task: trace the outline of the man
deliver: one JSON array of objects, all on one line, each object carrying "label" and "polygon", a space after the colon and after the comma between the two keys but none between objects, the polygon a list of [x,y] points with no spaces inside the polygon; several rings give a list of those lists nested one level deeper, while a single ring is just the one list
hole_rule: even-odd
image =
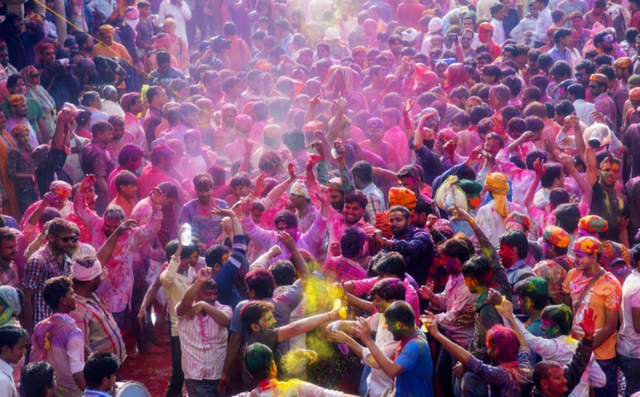
[{"label": "man", "polygon": [[506,176],[501,173],[496,172],[487,174],[485,182],[485,187],[493,199],[479,209],[476,216],[476,221],[478,225],[487,235],[494,246],[498,246],[500,236],[506,232],[505,219],[508,214],[515,212],[524,213],[524,211],[520,205],[508,201],[506,196],[509,192],[509,188]]},{"label": "man", "polygon": [[43,284],[51,278],[63,275],[70,266],[70,256],[75,249],[78,241],[78,237],[75,232],[75,228],[73,224],[61,218],[56,218],[50,222],[47,237],[48,244],[37,251],[28,261],[25,268],[25,274],[23,284],[23,290],[25,297],[23,308],[23,327],[32,333],[34,325],[49,316],[51,310],[47,307],[43,294]]},{"label": "man", "polygon": [[196,273],[193,268],[196,264],[199,258],[199,247],[196,240],[192,240],[191,244],[183,246],[180,240],[172,240],[166,247],[166,253],[168,264],[160,274],[159,278],[166,296],[169,308],[169,312],[171,323],[171,334],[170,332],[171,343],[172,371],[169,386],[167,392],[167,397],[180,396],[184,380],[184,373],[182,367],[182,357],[181,346],[178,323],[178,316],[176,312],[177,305],[182,299],[189,286],[192,284],[196,277]]},{"label": "man", "polygon": [[489,47],[489,53],[494,61],[499,57],[501,53],[501,49],[499,45],[493,40],[494,26],[491,24],[486,22],[481,24],[478,28],[478,38],[480,43],[485,44]]},{"label": "man", "polygon": [[329,241],[327,257],[335,256],[339,249],[339,239],[348,227],[356,226],[362,229],[369,235],[373,235],[374,231],[373,226],[364,220],[364,216],[368,201],[366,196],[362,191],[356,190],[347,194],[344,198],[344,205],[342,214],[331,218],[328,226],[329,232]]},{"label": "man", "polygon": [[501,3],[497,3],[490,7],[491,17],[492,17],[490,23],[493,27],[493,38],[497,45],[502,45],[508,36],[503,25],[503,20],[505,16],[505,11],[506,11]]},{"label": "man", "polygon": [[[30,19],[26,25],[22,22],[23,20],[21,16],[17,14],[8,14],[2,24],[2,29],[7,34],[2,36],[6,42],[8,49],[10,63],[18,70],[22,70],[26,66],[35,64],[35,45],[44,38],[44,31],[42,26],[34,19]],[[25,26],[30,29],[25,32]]]},{"label": "man", "polygon": [[19,288],[19,276],[18,269],[14,261],[16,259],[18,252],[18,244],[16,236],[12,230],[7,227],[0,227],[0,285],[10,286],[15,288]]},{"label": "man", "polygon": [[306,233],[312,226],[318,214],[318,210],[312,203],[308,189],[305,182],[301,180],[298,180],[292,184],[289,193],[289,201],[292,208],[295,208],[298,220],[298,228],[301,233]]},{"label": "man", "polygon": [[171,66],[171,55],[166,51],[162,50],[157,52],[156,59],[158,67],[150,73],[150,84],[155,84],[167,87],[171,81],[175,79],[180,79],[186,81],[186,78],[183,72]]},{"label": "man", "polygon": [[[502,264],[506,271],[512,291],[513,292],[517,283],[534,276],[532,269],[525,261],[528,253],[528,243],[526,235],[522,231],[514,230],[510,230],[499,237],[499,254]],[[520,307],[516,295],[512,295],[512,301],[514,304],[514,309],[519,313]]]},{"label": "man", "polygon": [[198,174],[193,178],[193,182],[197,198],[188,202],[182,207],[178,222],[181,226],[187,223],[192,226],[192,233],[198,240],[204,249],[208,248],[214,241],[218,240],[219,236],[222,231],[221,226],[222,217],[211,212],[215,208],[228,208],[228,204],[225,201],[212,197],[213,187],[213,180],[209,174]]},{"label": "man", "polygon": [[27,351],[27,345],[29,340],[29,336],[26,330],[16,325],[4,325],[0,327],[0,395],[8,397],[19,397],[13,376],[14,368],[21,360]]},{"label": "man", "polygon": [[104,352],[98,352],[90,355],[87,360],[83,372],[86,383],[86,389],[83,397],[90,397],[107,395],[113,391],[120,366],[121,365],[112,353]]},{"label": "man", "polygon": [[44,87],[48,88],[49,93],[55,102],[56,109],[61,109],[65,102],[69,102],[77,104],[77,99],[72,95],[80,91],[80,81],[73,71],[73,66],[69,64],[68,59],[62,59],[56,62],[55,49],[53,45],[48,45],[42,47],[40,61],[37,67],[41,74],[40,80],[40,84]]},{"label": "man", "polygon": [[92,352],[105,352],[113,354],[118,363],[123,363],[125,358],[125,347],[121,332],[105,301],[97,292],[102,280],[107,276],[99,260],[92,258],[86,257],[74,260],[71,270],[71,278],[73,282],[73,288],[76,300],[76,309],[70,313],[77,326],[83,333],[85,342]]},{"label": "man", "polygon": [[159,232],[162,219],[161,207],[168,198],[158,188],[149,196],[153,206],[153,211],[150,221],[137,227],[132,227],[137,224],[132,220],[125,223],[124,212],[121,208],[116,206],[108,208],[103,217],[87,207],[87,192],[94,184],[97,178],[91,174],[85,177],[79,188],[74,201],[74,208],[76,213],[92,232],[93,237],[92,246],[101,247],[108,243],[108,248],[112,252],[104,266],[108,271],[108,276],[101,284],[98,292],[105,298],[108,306],[120,328],[124,328],[124,322],[127,308],[131,299],[133,286],[133,277],[131,273],[133,257],[133,253],[137,248],[150,241]]},{"label": "man", "polygon": [[598,54],[604,54],[612,56],[614,59],[618,59],[618,52],[614,44],[615,40],[614,36],[606,30],[603,31],[596,33],[593,39],[593,44]]},{"label": "man", "polygon": [[622,371],[625,376],[627,384],[624,396],[629,397],[640,390],[640,385],[636,371],[638,364],[640,364],[634,354],[640,345],[640,331],[637,326],[640,319],[640,309],[637,300],[640,295],[640,272],[637,267],[640,261],[640,246],[636,245],[632,251],[632,256],[631,260],[634,271],[628,276],[623,285],[622,296],[621,313],[622,317],[621,321],[622,325],[619,332],[616,347],[617,355]]},{"label": "man", "polygon": [[433,373],[433,365],[428,344],[425,337],[415,326],[415,316],[411,307],[405,301],[397,301],[390,304],[384,312],[384,316],[394,340],[399,341],[399,348],[396,352],[396,358],[392,360],[384,354],[372,339],[369,325],[364,319],[359,318],[353,328],[356,336],[360,338],[371,354],[377,365],[381,367],[385,374],[391,378],[395,378],[395,394],[400,397],[415,396],[429,397],[434,395],[432,379]]},{"label": "man", "polygon": [[582,84],[574,83],[567,88],[567,100],[573,103],[576,115],[585,126],[588,127],[595,123],[592,113],[596,110],[594,105],[591,103],[586,101],[586,93],[585,88]]},{"label": "man", "polygon": [[257,382],[259,382],[258,387],[250,392],[245,392],[238,394],[238,397],[251,397],[256,396],[265,397],[277,393],[290,393],[297,396],[318,395],[329,397],[355,397],[355,396],[332,390],[322,388],[311,383],[295,380],[284,382],[280,387],[277,378],[278,372],[272,349],[261,343],[255,343],[247,347],[244,353],[244,364],[250,376]]},{"label": "man", "polygon": [[76,307],[75,297],[72,286],[72,280],[64,276],[52,277],[44,283],[43,292],[44,299],[52,311],[51,316],[43,320],[36,325],[32,338],[33,345],[30,358],[33,362],[46,361],[53,367],[56,374],[57,386],[56,394],[60,396],[81,397],[86,387],[83,372],[85,361],[85,351],[84,338],[81,330],[76,325],[70,314]]},{"label": "man", "polygon": [[[183,366],[186,385],[189,395],[195,397],[202,397],[217,395],[217,387],[223,368],[218,364],[224,362],[226,351],[226,345],[228,334],[227,327],[231,324],[232,310],[229,306],[222,305],[217,300],[217,284],[212,279],[212,269],[207,267],[199,270],[195,281],[186,291],[176,310],[178,317]],[[196,316],[187,315],[189,311]]]},{"label": "man", "polygon": [[45,361],[35,363],[33,362],[29,364],[24,368],[22,373],[21,382],[25,397],[53,397],[55,392],[56,386],[54,376],[54,370],[52,366]]},{"label": "man", "polygon": [[601,161],[599,168],[599,177],[586,179],[593,188],[593,197],[589,214],[599,216],[607,222],[609,226],[608,230],[602,234],[602,238],[620,243],[620,226],[623,219],[628,217],[627,200],[621,195],[617,193],[615,188],[616,182],[620,179],[621,167],[621,161],[610,155]]},{"label": "man", "polygon": [[164,89],[157,85],[151,85],[146,92],[146,97],[149,107],[145,116],[143,123],[147,144],[149,145],[156,139],[155,134],[155,130],[163,121],[162,110],[164,105],[167,103],[168,99],[167,95]]},{"label": "man", "polygon": [[461,33],[460,39],[460,43],[462,50],[463,55],[465,58],[470,57],[475,58],[476,54],[475,49],[472,48],[472,43],[474,42],[475,34],[471,29],[464,29]]},{"label": "man", "polygon": [[122,109],[118,103],[118,93],[115,87],[110,85],[106,85],[102,90],[102,97],[103,97],[101,110],[110,116],[118,116],[122,118],[125,118],[125,113]]},{"label": "man", "polygon": [[132,92],[134,93],[128,93],[122,96],[120,100],[120,106],[124,112],[125,130],[131,133],[135,139],[136,144],[145,152],[148,150],[144,129],[142,126],[141,121],[138,115],[144,112],[144,107],[140,93]]},{"label": "man", "polygon": [[366,239],[366,233],[362,230],[356,227],[348,227],[345,231],[340,240],[340,255],[328,259],[323,263],[321,271],[326,278],[337,282],[342,282],[352,280],[359,280],[367,277],[367,273],[360,262],[364,259],[365,255],[364,250]]},{"label": "man", "polygon": [[534,0],[534,6],[538,12],[538,16],[534,33],[535,44],[535,48],[539,48],[547,43],[547,31],[553,24],[552,16],[551,15],[551,11],[548,6],[550,0]]},{"label": "man", "polygon": [[115,31],[114,27],[110,25],[101,25],[98,31],[101,41],[93,47],[93,57],[102,56],[107,58],[111,58],[115,57],[124,59],[126,61],[131,65],[133,65],[133,60],[131,56],[123,45],[114,41],[113,39]]},{"label": "man", "polygon": [[372,152],[379,156],[387,163],[388,167],[391,171],[396,171],[400,169],[401,165],[397,152],[391,143],[384,140],[384,124],[381,118],[373,117],[367,120],[366,129],[366,133],[369,139],[360,143],[361,148]]},{"label": "man", "polygon": [[606,386],[595,389],[596,396],[609,396],[617,393],[618,389],[617,377],[617,363],[615,347],[616,341],[616,331],[619,315],[622,291],[619,281],[610,273],[603,270],[598,260],[602,251],[602,244],[595,237],[581,237],[574,242],[573,249],[576,259],[576,267],[569,271],[563,283],[563,291],[566,295],[566,303],[573,304],[574,314],[573,333],[579,337],[587,333],[581,326],[582,320],[588,316],[587,311],[592,310],[597,314],[595,327],[600,330],[594,341],[594,357],[606,375]]},{"label": "man", "polygon": [[116,167],[114,162],[111,156],[107,150],[107,145],[110,143],[113,131],[113,127],[108,121],[98,121],[93,125],[92,130],[93,139],[91,143],[83,148],[81,159],[82,170],[86,174],[92,174],[96,176],[96,182],[95,189],[98,196],[96,203],[96,212],[101,215],[106,209],[108,205],[108,187],[107,178]]},{"label": "man", "polygon": [[[39,142],[45,142],[49,139],[48,131],[38,128],[37,134],[28,117],[29,113],[28,101],[25,95],[21,94],[12,94],[6,101],[9,108],[9,115],[5,127],[7,131],[11,131],[16,125],[26,125],[29,129],[29,145],[33,148],[39,147]],[[45,120],[43,116],[41,120]],[[38,123],[38,127],[42,124]]]},{"label": "man", "polygon": [[561,60],[566,62],[573,68],[573,64],[572,57],[571,53],[567,47],[573,47],[573,37],[570,29],[565,28],[561,28],[556,30],[553,36],[555,44],[553,48],[546,53],[551,56],[554,62]]},{"label": "man", "polygon": [[629,86],[628,81],[630,76],[633,75],[633,63],[629,57],[624,57],[617,59],[614,63],[615,70],[617,79],[619,82],[621,87],[626,88],[627,91],[629,91]]},{"label": "man", "polygon": [[382,212],[386,206],[384,196],[383,194],[373,182],[373,170],[371,164],[365,161],[358,161],[352,167],[351,171],[356,189],[362,190],[362,191],[367,197],[367,204],[366,208],[368,216],[369,222],[374,223],[376,218],[376,214]]},{"label": "man", "polygon": [[380,238],[378,242],[382,247],[384,251],[391,251],[400,253],[403,257],[407,267],[407,271],[416,281],[420,285],[426,282],[427,276],[430,268],[433,262],[434,252],[434,245],[430,234],[411,225],[410,220],[411,213],[408,209],[402,206],[395,206],[389,210],[389,222],[391,231],[393,235],[393,239]]},{"label": "man", "polygon": [[[133,174],[139,169],[144,157],[144,152],[141,147],[135,144],[127,144],[122,147],[117,158],[118,162],[118,166],[109,176],[108,184],[109,186],[109,200],[113,201],[117,195],[118,191],[115,184],[115,180],[120,173],[127,171]],[[136,179],[136,187],[137,185],[137,177]]]},{"label": "man", "polygon": [[[217,71],[211,70],[207,70],[202,76],[201,81],[205,88],[205,96],[212,101],[214,108],[224,97],[224,93],[222,90],[222,82],[220,77]],[[254,83],[248,81],[249,86]],[[262,79],[260,79],[260,83],[262,83]]]},{"label": "man", "polygon": [[563,302],[562,284],[568,271],[574,267],[575,259],[568,255],[569,246],[571,242],[569,234],[560,227],[549,225],[544,230],[542,237],[542,247],[543,255],[545,260],[538,263],[533,269],[534,275],[547,279],[549,293],[551,302],[555,304],[559,304]]}]

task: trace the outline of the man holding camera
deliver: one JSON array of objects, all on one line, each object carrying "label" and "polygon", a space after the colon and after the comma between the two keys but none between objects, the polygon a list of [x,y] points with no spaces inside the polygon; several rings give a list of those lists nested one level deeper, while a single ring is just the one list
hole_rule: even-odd
[{"label": "man holding camera", "polygon": [[[43,27],[34,20],[22,19],[18,14],[8,14],[1,26],[2,36],[6,42],[8,49],[10,62],[18,71],[27,66],[35,64],[35,56],[34,47],[44,36],[44,32]],[[30,31],[25,31],[25,25],[28,25]]]},{"label": "man holding camera", "polygon": [[56,109],[60,110],[65,102],[69,102],[78,105],[77,96],[71,95],[80,91],[80,81],[74,72],[68,58],[56,60],[54,45],[45,45],[40,52],[40,62],[37,67],[41,74],[41,85],[46,88],[55,101]]}]

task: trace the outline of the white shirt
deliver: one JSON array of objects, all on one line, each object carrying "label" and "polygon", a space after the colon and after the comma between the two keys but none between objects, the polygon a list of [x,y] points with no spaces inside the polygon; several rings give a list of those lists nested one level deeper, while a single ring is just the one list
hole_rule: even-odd
[{"label": "white shirt", "polygon": [[164,21],[167,14],[172,15],[176,23],[176,35],[184,40],[188,45],[188,41],[186,31],[186,22],[191,20],[192,15],[188,5],[183,1],[180,7],[173,4],[168,0],[165,0],[160,4],[158,21]]},{"label": "white shirt", "polygon": [[[371,372],[367,380],[370,397],[380,397],[386,388],[392,389],[393,379],[386,374],[375,361],[368,348],[364,347],[362,353],[362,362],[371,367]],[[392,333],[385,327],[386,322],[383,315],[379,313],[374,313],[368,320],[370,328],[377,327],[375,343],[386,356],[393,360],[395,357],[395,351],[400,341],[394,341]]]},{"label": "white shirt", "polygon": [[546,32],[549,27],[553,25],[553,21],[551,16],[551,12],[548,6],[542,11],[541,11],[538,17],[535,29],[534,35],[535,41],[546,43],[548,41],[547,38]]},{"label": "white shirt", "polygon": [[119,104],[110,100],[103,100],[102,103],[102,111],[103,111],[110,116],[119,116],[123,118],[124,120],[125,115],[125,113],[122,109]]},{"label": "white shirt", "polygon": [[[331,10],[332,6],[333,6],[333,2],[329,0],[313,0],[308,3],[307,9],[306,20],[309,21],[318,21],[321,19],[323,12],[327,10]],[[324,32],[321,32],[321,38],[325,37],[324,36]]]},{"label": "white shirt", "polygon": [[636,308],[640,308],[640,273],[633,271],[624,282],[622,290],[621,319],[621,327],[618,333],[616,349],[617,353],[625,357],[637,358],[640,353],[640,333],[635,332],[633,321],[632,309]]},{"label": "white shirt", "polygon": [[586,101],[582,99],[576,99],[573,103],[575,109],[576,115],[579,119],[582,122],[588,127],[595,123],[595,121],[591,113],[596,110],[594,104]]},{"label": "white shirt", "polygon": [[[203,312],[206,315],[197,314],[192,320],[185,317],[178,317],[178,325],[182,355],[182,368],[186,379],[197,380],[218,380],[221,376],[223,364],[225,360],[228,334],[227,328],[220,325],[211,317]],[[214,307],[226,314],[231,318],[233,314],[232,308],[215,301]]]},{"label": "white shirt", "polygon": [[[498,247],[499,243],[499,237],[506,232],[506,218],[503,218],[495,209],[495,200],[491,200],[491,201],[479,209],[476,216],[476,222],[495,247]],[[519,212],[524,214],[528,213],[521,206],[512,202],[507,202],[508,213]]]},{"label": "white shirt", "polygon": [[491,21],[491,24],[494,28],[492,39],[499,45],[502,45],[504,42],[506,38],[505,29],[504,30],[503,24],[501,20],[496,20],[494,17]]},{"label": "white shirt", "polygon": [[510,37],[515,40],[519,44],[525,44],[525,39],[524,32],[532,32],[536,29],[537,19],[532,17],[528,17],[521,20],[517,26],[510,31]]},{"label": "white shirt", "polygon": [[7,397],[18,397],[18,395],[13,377],[13,373],[14,369],[8,363],[1,359],[0,360],[0,396]]}]

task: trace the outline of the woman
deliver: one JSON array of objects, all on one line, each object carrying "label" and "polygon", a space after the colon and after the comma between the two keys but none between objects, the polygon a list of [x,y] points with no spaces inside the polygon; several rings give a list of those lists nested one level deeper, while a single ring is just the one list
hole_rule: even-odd
[{"label": "woman", "polygon": [[[43,142],[51,137],[51,130],[47,123],[42,109],[39,103],[34,99],[27,97],[27,102],[28,110],[27,119],[31,125],[37,137],[43,137]],[[9,76],[6,85],[11,95],[18,94],[27,96],[27,86],[23,77],[19,74]],[[6,117],[10,116],[8,101],[4,101],[0,106]]]},{"label": "woman", "polygon": [[50,131],[54,131],[55,127],[54,114],[56,110],[55,100],[40,83],[41,75],[39,71],[34,66],[30,65],[21,70],[20,73],[26,84],[27,89],[26,96],[38,102],[42,109],[45,121]]},{"label": "woman", "polygon": [[360,94],[362,91],[360,76],[351,68],[339,65],[333,65],[330,68],[322,84],[322,90],[324,94],[324,98],[328,100],[343,98],[347,99],[348,95],[355,92]]},{"label": "woman", "polygon": [[185,40],[176,35],[176,25],[175,21],[171,18],[167,18],[164,22],[163,31],[169,35],[169,41],[167,51],[174,56],[177,60],[180,66],[179,68],[184,72],[188,71],[189,61],[189,55],[187,43],[186,44]]},{"label": "woman", "polygon": [[0,162],[3,166],[0,169],[0,192],[2,199],[0,202],[0,206],[2,206],[6,209],[8,214],[15,218],[19,216],[19,209],[17,201],[17,197],[13,181],[9,176],[7,167],[9,159],[8,155],[10,150],[16,148],[16,143],[12,136],[5,130],[6,120],[4,113],[0,112]]}]

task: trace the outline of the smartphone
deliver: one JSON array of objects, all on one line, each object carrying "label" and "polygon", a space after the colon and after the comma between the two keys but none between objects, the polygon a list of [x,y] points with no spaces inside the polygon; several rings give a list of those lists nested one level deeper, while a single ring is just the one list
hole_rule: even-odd
[{"label": "smartphone", "polygon": [[27,18],[23,18],[22,20],[22,24],[29,24],[31,20]]}]

